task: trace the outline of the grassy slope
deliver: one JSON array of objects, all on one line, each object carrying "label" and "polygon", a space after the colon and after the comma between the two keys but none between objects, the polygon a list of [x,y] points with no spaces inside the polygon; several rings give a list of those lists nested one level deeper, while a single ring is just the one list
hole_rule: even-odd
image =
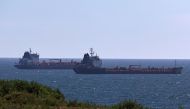
[{"label": "grassy slope", "polygon": [[133,101],[127,101],[111,106],[100,106],[95,104],[87,103],[82,103],[75,101],[66,101],[63,94],[61,94],[59,90],[55,90],[43,85],[39,84],[35,82],[30,82],[18,80],[12,80],[8,81],[4,80],[0,80],[0,108],[3,109],[146,109],[143,106]]}]

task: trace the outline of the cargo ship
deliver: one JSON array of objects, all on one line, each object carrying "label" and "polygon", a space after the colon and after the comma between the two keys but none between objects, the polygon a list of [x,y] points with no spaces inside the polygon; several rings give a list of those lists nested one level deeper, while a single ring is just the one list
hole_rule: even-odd
[{"label": "cargo ship", "polygon": [[54,59],[44,60],[40,61],[39,54],[37,53],[32,53],[31,49],[28,51],[26,51],[21,59],[19,59],[19,62],[14,65],[16,68],[21,69],[73,69],[77,64],[78,66],[79,62],[73,61],[72,60],[68,62],[64,62],[60,59]]},{"label": "cargo ship", "polygon": [[96,55],[95,57],[94,54],[93,49],[90,50],[90,56],[89,53],[84,54],[84,56],[80,64],[77,65],[74,69],[74,71],[78,74],[180,74],[182,71],[183,67],[176,67],[176,65],[175,63],[175,67],[145,67],[141,67],[141,65],[130,65],[127,67],[119,67],[117,66],[113,68],[110,68],[102,67],[102,60]]}]

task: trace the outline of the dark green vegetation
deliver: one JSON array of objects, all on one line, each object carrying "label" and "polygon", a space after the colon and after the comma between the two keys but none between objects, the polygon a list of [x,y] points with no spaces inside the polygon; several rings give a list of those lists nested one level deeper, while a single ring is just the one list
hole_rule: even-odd
[{"label": "dark green vegetation", "polygon": [[30,82],[18,80],[12,80],[8,81],[4,80],[0,80],[0,109],[148,109],[139,104],[134,101],[125,101],[121,103],[111,106],[102,106],[90,103],[83,103],[75,101],[66,101],[63,94],[61,94],[59,90],[55,90],[43,85],[39,84],[35,82]]}]

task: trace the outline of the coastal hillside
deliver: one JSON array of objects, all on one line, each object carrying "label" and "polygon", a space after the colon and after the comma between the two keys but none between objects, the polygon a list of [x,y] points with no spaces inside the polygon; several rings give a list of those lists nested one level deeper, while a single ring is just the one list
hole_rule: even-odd
[{"label": "coastal hillside", "polygon": [[76,101],[69,101],[65,100],[64,95],[57,89],[53,89],[35,82],[30,82],[18,80],[0,80],[0,109],[149,109],[139,104],[134,101],[125,101],[121,103],[111,106],[103,106],[90,103],[84,103]]}]

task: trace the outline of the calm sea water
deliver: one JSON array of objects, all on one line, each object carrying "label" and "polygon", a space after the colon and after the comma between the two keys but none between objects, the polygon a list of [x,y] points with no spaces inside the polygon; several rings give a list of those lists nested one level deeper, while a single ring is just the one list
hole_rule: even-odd
[{"label": "calm sea water", "polygon": [[[71,70],[20,70],[13,67],[13,66],[17,59],[0,59],[0,79],[6,79],[10,80],[17,79],[31,81],[36,81],[48,86],[55,88],[59,88],[64,94],[67,100],[75,100],[92,102],[100,104],[106,104],[108,105],[117,103],[124,100],[130,99],[135,100],[140,103],[147,106],[157,109],[177,109],[180,105],[184,105],[185,109],[190,109],[190,60],[177,60],[177,64],[184,67],[182,74],[174,75],[170,74],[162,75],[161,74],[157,75],[118,75],[89,75],[75,74],[75,72]],[[126,66],[130,64],[139,64],[143,66],[174,66],[174,60],[118,60],[103,60],[103,66],[111,67],[114,66]]]}]

